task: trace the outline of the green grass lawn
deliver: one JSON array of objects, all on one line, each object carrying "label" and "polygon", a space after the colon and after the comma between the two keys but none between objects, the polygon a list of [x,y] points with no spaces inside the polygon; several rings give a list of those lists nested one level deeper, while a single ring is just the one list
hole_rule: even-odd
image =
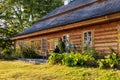
[{"label": "green grass lawn", "polygon": [[91,68],[75,67],[70,67],[58,65],[55,65],[41,64],[38,65],[26,63],[18,61],[0,61],[0,80],[120,80],[120,70],[113,70],[111,69],[107,70],[103,69],[101,70],[97,68]]}]

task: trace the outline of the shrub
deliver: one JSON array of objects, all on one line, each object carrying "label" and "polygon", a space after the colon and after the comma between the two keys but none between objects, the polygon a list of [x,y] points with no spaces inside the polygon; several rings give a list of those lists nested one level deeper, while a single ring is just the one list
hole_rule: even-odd
[{"label": "shrub", "polygon": [[20,49],[19,47],[13,55],[14,57],[21,58],[37,58],[38,56],[38,55],[34,46],[26,44],[23,44],[19,45]]},{"label": "shrub", "polygon": [[86,47],[82,53],[91,55],[93,57],[97,60],[98,59],[99,59],[98,53],[97,53],[95,49],[90,47]]},{"label": "shrub", "polygon": [[62,61],[64,57],[64,54],[52,53],[51,54],[48,60],[49,65],[50,64],[62,64]]},{"label": "shrub", "polygon": [[83,53],[79,53],[75,52],[77,53],[72,52],[68,54],[68,53],[59,54],[55,53],[52,53],[50,56],[48,61],[50,62],[48,63],[55,64],[61,64],[69,66],[83,66],[92,67],[90,66],[94,67],[97,67],[99,65],[100,68],[119,68],[120,70],[120,57],[118,57],[116,53],[112,50],[110,55],[105,56],[105,58],[103,59],[99,59],[98,55],[97,54],[94,50],[90,50],[92,51],[84,51]]},{"label": "shrub", "polygon": [[22,54],[20,49],[18,48],[12,55],[13,58],[22,58]]},{"label": "shrub", "polygon": [[92,55],[88,54],[82,54],[84,53],[80,54],[74,54],[76,55],[77,63],[78,66],[94,66],[96,64],[96,60],[95,59]]},{"label": "shrub", "polygon": [[91,56],[93,55],[87,54],[83,54],[77,53],[75,54],[71,52],[70,54],[64,53],[62,54],[52,53],[49,58],[48,62],[51,64],[61,64],[69,66],[78,66],[76,65],[81,66],[93,66],[95,62],[96,62],[94,57]]},{"label": "shrub", "polygon": [[1,54],[2,58],[7,59],[11,59],[13,57],[11,55],[13,50],[11,49],[5,49],[7,48],[3,49]]},{"label": "shrub", "polygon": [[75,56],[75,54],[71,54],[73,53],[65,55],[64,59],[62,61],[64,65],[71,66],[76,66],[78,61],[78,60]]},{"label": "shrub", "polygon": [[105,59],[102,59],[98,60],[99,68],[119,68],[120,64],[120,58],[115,54],[117,53],[112,52],[114,53],[112,53],[109,55],[105,56]]}]

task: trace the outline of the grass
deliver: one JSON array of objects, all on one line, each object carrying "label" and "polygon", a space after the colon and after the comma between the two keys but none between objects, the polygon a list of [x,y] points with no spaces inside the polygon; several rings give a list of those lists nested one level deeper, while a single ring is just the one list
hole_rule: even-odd
[{"label": "grass", "polygon": [[18,61],[0,61],[0,80],[120,80],[120,72],[119,70],[107,69],[109,70],[104,69],[92,68],[74,67],[70,67],[58,65],[54,65],[42,64],[37,65],[33,64],[26,63]]}]

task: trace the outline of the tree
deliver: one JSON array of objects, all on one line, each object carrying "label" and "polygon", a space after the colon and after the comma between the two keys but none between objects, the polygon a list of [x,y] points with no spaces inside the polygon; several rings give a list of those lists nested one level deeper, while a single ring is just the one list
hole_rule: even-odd
[{"label": "tree", "polygon": [[32,23],[33,22],[37,20],[48,13],[49,12],[51,11],[62,4],[62,0],[2,0],[0,4],[0,10],[1,8],[0,15],[0,19],[6,20],[5,21],[5,25],[9,27],[10,31],[14,33],[13,35],[17,33],[22,32],[25,28],[30,26]]},{"label": "tree", "polygon": [[12,36],[21,32],[26,28],[30,26],[34,21],[38,20],[49,12],[56,8],[57,7],[61,5],[62,5],[62,0],[0,0],[0,20],[4,20],[3,23],[3,25],[0,25],[0,47],[3,48],[9,48],[12,44],[11,40],[9,38]]}]

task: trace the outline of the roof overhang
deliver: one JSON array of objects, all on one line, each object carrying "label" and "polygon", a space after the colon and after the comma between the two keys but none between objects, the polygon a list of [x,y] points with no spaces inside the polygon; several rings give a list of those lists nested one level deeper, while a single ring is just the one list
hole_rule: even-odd
[{"label": "roof overhang", "polygon": [[109,21],[116,20],[120,20],[120,12],[118,13],[116,13],[107,15],[100,17],[87,20],[74,23],[66,25],[61,26],[54,28],[52,28],[48,29],[35,32],[23,35],[10,38],[12,40],[17,40],[26,38],[35,36],[44,34],[54,32],[65,30],[79,27],[90,25],[104,22]]}]

